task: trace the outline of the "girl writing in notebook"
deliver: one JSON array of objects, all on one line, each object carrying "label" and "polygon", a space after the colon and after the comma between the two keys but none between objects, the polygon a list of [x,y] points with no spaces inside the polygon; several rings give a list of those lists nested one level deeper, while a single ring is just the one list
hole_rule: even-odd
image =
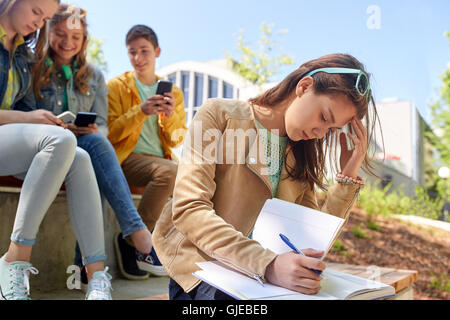
[{"label": "girl writing in notebook", "polygon": [[[334,179],[339,182],[328,189],[326,202],[320,210],[347,219],[350,209],[364,183],[358,172],[362,166],[369,172],[373,172],[367,150],[372,138],[377,114],[370,87],[369,75],[360,62],[350,55],[332,54],[305,63],[273,88],[247,102],[219,99],[208,100],[198,112],[187,134],[179,167],[172,201],[165,206],[153,235],[154,246],[160,259],[170,276],[169,294],[171,299],[228,299],[228,296],[191,275],[199,269],[195,262],[218,260],[262,282],[267,282],[306,294],[318,293],[321,276],[310,269],[323,270],[326,265],[318,259],[324,254],[311,249],[304,249],[305,257],[293,252],[277,255],[251,239],[251,233],[259,213],[267,199],[274,197],[319,210],[315,192],[316,187],[326,190],[324,179],[326,171],[325,162],[327,154],[336,155],[334,147],[340,145],[339,160],[334,162],[340,171]],[[348,148],[348,139],[354,147]]]}]

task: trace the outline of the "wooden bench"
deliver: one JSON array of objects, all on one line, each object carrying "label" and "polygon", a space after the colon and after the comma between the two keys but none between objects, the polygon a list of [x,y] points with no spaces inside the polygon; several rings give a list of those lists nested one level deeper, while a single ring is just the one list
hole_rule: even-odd
[{"label": "wooden bench", "polygon": [[328,268],[354,275],[360,277],[382,282],[395,288],[397,296],[388,300],[413,300],[414,298],[413,284],[418,280],[418,272],[414,270],[405,270],[379,267],[379,279],[373,279],[374,274],[373,269],[366,266],[351,265],[334,263],[326,263]]},{"label": "wooden bench", "polygon": [[[387,300],[414,300],[413,285],[418,280],[418,272],[413,270],[403,270],[388,268],[378,268],[380,280],[379,281],[395,288],[397,296]],[[366,266],[353,265],[333,263],[326,263],[328,268],[336,270],[357,276],[378,281],[377,279],[373,279],[373,269]],[[162,294],[146,298],[140,299],[138,300],[169,300],[169,294]]]}]

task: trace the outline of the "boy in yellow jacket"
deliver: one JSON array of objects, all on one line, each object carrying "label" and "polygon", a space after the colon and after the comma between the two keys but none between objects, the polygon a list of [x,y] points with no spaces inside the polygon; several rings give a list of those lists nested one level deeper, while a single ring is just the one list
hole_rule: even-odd
[{"label": "boy in yellow jacket", "polygon": [[[130,61],[134,69],[110,80],[108,84],[109,94],[108,93],[109,107],[108,119],[109,133],[108,138],[114,147],[117,155],[129,184],[134,187],[145,188],[138,210],[149,230],[153,230],[164,205],[172,195],[177,169],[177,165],[173,160],[171,149],[182,142],[186,130],[185,123],[184,99],[182,91],[174,86],[172,92],[161,95],[156,95],[157,83],[160,79],[155,73],[155,60],[159,57],[161,52],[155,32],[149,27],[142,25],[135,25],[128,33],[126,37],[126,44]],[[117,234],[115,240],[120,268],[126,278],[127,269],[133,270],[136,266],[129,266],[127,260],[121,257],[134,255],[134,248]],[[136,262],[139,268],[156,275],[167,275],[153,250],[149,256],[137,256]]]}]

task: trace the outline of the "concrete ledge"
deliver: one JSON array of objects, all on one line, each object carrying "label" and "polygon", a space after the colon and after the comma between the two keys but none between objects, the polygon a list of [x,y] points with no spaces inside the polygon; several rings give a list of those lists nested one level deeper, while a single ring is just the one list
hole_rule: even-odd
[{"label": "concrete ledge", "polygon": [[[76,240],[74,235],[69,217],[65,192],[61,191],[49,209],[40,227],[32,254],[31,263],[39,270],[39,274],[30,278],[31,287],[38,288],[42,292],[47,292],[66,288],[66,281],[71,274],[66,273],[68,267],[73,265],[75,244]],[[10,242],[10,238],[13,227],[20,194],[20,188],[0,187],[0,255],[2,256],[8,249]],[[106,265],[109,267],[110,273],[114,278],[118,277],[118,269],[114,250],[113,239],[115,233],[120,231],[120,229],[113,211],[107,202],[105,202],[104,215],[105,243],[105,248],[107,256]],[[137,207],[141,197],[142,196],[136,195],[132,197]]]}]

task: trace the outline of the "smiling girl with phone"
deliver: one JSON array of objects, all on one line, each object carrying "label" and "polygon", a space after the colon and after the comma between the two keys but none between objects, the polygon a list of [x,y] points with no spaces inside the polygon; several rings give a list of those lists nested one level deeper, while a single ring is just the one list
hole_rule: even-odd
[{"label": "smiling girl with phone", "polygon": [[[115,151],[106,136],[108,132],[107,124],[108,106],[107,94],[108,90],[102,72],[94,66],[86,61],[88,37],[87,13],[81,8],[73,5],[61,4],[49,24],[49,47],[42,54],[37,56],[37,61],[33,69],[34,74],[39,75],[34,78],[34,95],[30,93],[22,104],[26,108],[33,106],[38,109],[46,109],[57,115],[68,110],[75,114],[82,112],[96,112],[96,124],[91,124],[87,127],[79,127],[74,124],[69,124],[68,128],[76,134],[78,146],[88,152],[97,178],[99,189],[111,205],[122,230],[123,238],[128,238],[139,252],[145,254],[151,253],[152,245],[151,234],[143,222],[134,204],[129,187],[116,156]],[[127,278],[136,280],[149,278],[148,272],[138,269],[134,258],[124,257],[119,257],[119,266],[122,270],[125,264],[134,265],[134,268],[128,268]],[[81,257],[77,248],[75,263],[81,265]]]},{"label": "smiling girl with phone", "polygon": [[88,274],[89,290],[86,299],[110,299],[110,278],[104,264],[106,257],[105,252],[101,203],[94,172],[87,153],[77,147],[74,135],[63,128],[64,124],[50,112],[45,110],[38,110],[31,112],[13,111],[14,106],[23,102],[26,93],[31,85],[31,75],[28,63],[32,57],[29,47],[35,45],[39,30],[39,40],[35,49],[36,55],[47,42],[45,27],[47,22],[57,10],[59,0],[0,0],[0,61],[2,70],[0,77],[0,176],[14,175],[24,180],[21,192],[9,248],[6,254],[0,258],[0,300],[28,300],[30,293],[29,280],[30,274],[37,274],[38,270],[30,263],[31,253],[39,227],[48,209],[58,193],[63,182],[65,183],[70,217],[75,235],[79,242]]},{"label": "smiling girl with phone", "polygon": [[[169,293],[171,299],[229,299],[230,297],[196,278],[191,274],[198,270],[197,262],[219,260],[261,282],[268,282],[306,294],[313,294],[319,291],[321,276],[309,269],[324,270],[325,264],[318,259],[324,254],[311,249],[302,250],[305,256],[291,252],[278,255],[251,239],[253,227],[266,200],[274,197],[317,209],[316,188],[327,190],[325,182],[327,152],[333,156],[336,145],[340,144],[340,161],[334,161],[338,173],[335,179],[338,183],[329,188],[322,211],[347,219],[351,208],[364,182],[357,174],[362,166],[372,173],[367,149],[373,138],[373,126],[377,117],[370,87],[369,75],[357,58],[343,54],[332,54],[305,63],[273,88],[246,102],[226,99],[210,99],[200,108],[187,134],[176,180],[173,200],[165,206],[153,234],[154,247],[170,276]],[[347,138],[355,146],[348,149]]]}]

